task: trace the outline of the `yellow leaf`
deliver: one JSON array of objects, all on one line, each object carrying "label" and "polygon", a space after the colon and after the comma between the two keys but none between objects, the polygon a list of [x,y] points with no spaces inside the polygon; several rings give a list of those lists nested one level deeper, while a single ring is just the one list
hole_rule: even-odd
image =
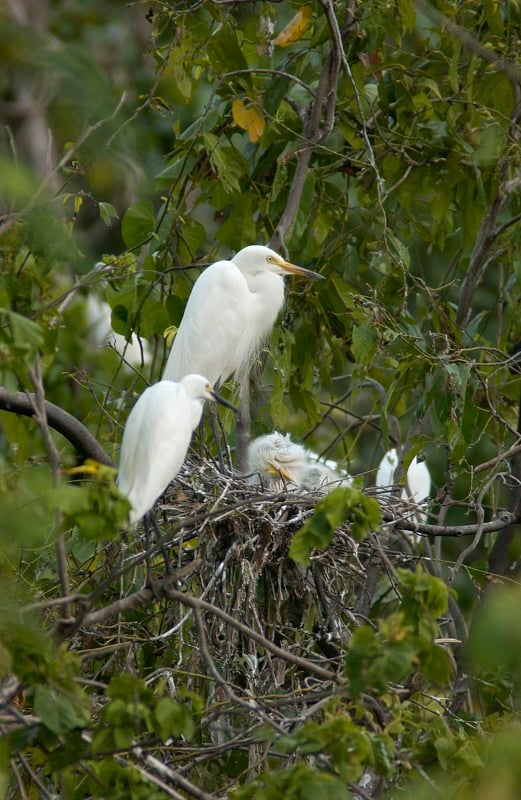
[{"label": "yellow leaf", "polygon": [[68,475],[74,476],[75,475],[89,475],[99,477],[106,476],[107,469],[114,474],[115,470],[107,467],[92,459],[86,459],[86,461],[81,465],[74,467],[62,469],[62,472]]},{"label": "yellow leaf", "polygon": [[173,326],[169,326],[164,330],[163,335],[165,339],[167,346],[171,346],[172,343],[177,333],[178,329],[177,327],[172,325]]},{"label": "yellow leaf", "polygon": [[285,47],[294,42],[300,40],[310,24],[312,16],[312,6],[302,6],[282,31],[278,35],[275,39],[275,44],[281,47]]},{"label": "yellow leaf", "polygon": [[232,105],[232,114],[234,121],[239,127],[248,132],[250,141],[255,142],[259,139],[263,132],[265,123],[263,117],[254,106],[246,107],[244,103],[241,99],[235,99]]}]

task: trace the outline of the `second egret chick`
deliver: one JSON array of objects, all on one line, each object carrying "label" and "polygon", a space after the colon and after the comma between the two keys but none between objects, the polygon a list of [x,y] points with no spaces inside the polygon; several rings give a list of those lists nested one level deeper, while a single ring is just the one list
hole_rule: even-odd
[{"label": "second egret chick", "polygon": [[123,433],[117,482],[120,492],[128,497],[131,504],[130,523],[134,524],[153,509],[155,502],[178,473],[185,459],[192,435],[200,420],[205,400],[216,401],[237,411],[235,407],[216,394],[207,379],[199,375],[189,374],[179,382],[161,381],[148,387],[138,399],[129,416]]},{"label": "second egret chick", "polygon": [[283,435],[278,432],[259,437],[250,443],[248,451],[248,461],[249,471],[259,474],[261,482],[264,486],[272,491],[279,491],[289,487],[295,487],[311,491],[329,491],[339,485],[351,485],[351,478],[347,475],[342,475],[335,471],[329,463],[320,461],[316,454],[291,441],[289,434]]},{"label": "second egret chick", "polygon": [[326,461],[322,461],[312,452],[306,450],[308,457],[306,465],[301,471],[299,475],[299,485],[310,491],[324,491],[328,492],[338,486],[352,486],[352,478],[346,473],[341,473],[331,467],[331,462]]},{"label": "second egret chick", "polygon": [[[407,470],[406,485],[402,490],[400,497],[402,500],[414,503],[420,507],[425,506],[431,491],[431,475],[426,463],[414,457]],[[397,449],[393,448],[383,456],[378,468],[375,483],[378,488],[393,487],[395,473],[399,463]],[[426,522],[427,515],[423,510],[416,513],[417,522]]]}]

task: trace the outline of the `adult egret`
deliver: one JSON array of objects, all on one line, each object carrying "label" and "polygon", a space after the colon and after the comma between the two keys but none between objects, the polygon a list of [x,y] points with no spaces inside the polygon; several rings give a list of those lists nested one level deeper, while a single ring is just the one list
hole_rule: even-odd
[{"label": "adult egret", "polygon": [[85,311],[87,326],[87,337],[93,342],[96,347],[103,347],[109,345],[131,366],[138,367],[150,364],[152,355],[149,343],[132,332],[129,342],[123,336],[113,331],[111,324],[111,309],[108,303],[100,299],[92,293],[87,296],[85,307]]},{"label": "adult egret", "polygon": [[250,443],[248,450],[248,468],[250,472],[258,474],[262,484],[271,491],[281,491],[289,485],[310,491],[329,491],[337,485],[351,485],[351,479],[347,474],[341,475],[332,466],[332,462],[324,462],[319,460],[318,456],[300,445],[291,441],[289,434],[283,435],[278,432],[274,432],[257,438]]},{"label": "adult egret", "polygon": [[264,246],[253,245],[240,250],[230,261],[222,260],[215,262],[202,272],[193,287],[163,373],[163,380],[178,380],[188,373],[195,371],[207,376],[211,383],[223,382],[234,373],[238,383],[248,371],[255,356],[274,324],[284,302],[284,275],[292,274],[321,279],[319,274],[290,263],[274,251]]},{"label": "adult egret", "polygon": [[177,474],[183,464],[193,432],[200,420],[205,400],[216,401],[236,411],[235,407],[216,394],[207,379],[199,375],[189,374],[179,382],[161,381],[148,387],[138,399],[129,416],[123,433],[117,482],[120,492],[128,497],[131,504],[130,523],[134,524],[149,512],[158,498]]},{"label": "adult egret", "polygon": [[[401,500],[412,502],[420,507],[425,506],[431,491],[431,475],[425,462],[414,457],[411,461],[407,470],[406,485],[401,491]],[[377,471],[375,483],[378,488],[393,487],[395,473],[399,463],[399,458],[396,448],[391,448],[382,458]],[[427,514],[423,511],[418,511],[415,516],[418,522],[426,522]]]}]

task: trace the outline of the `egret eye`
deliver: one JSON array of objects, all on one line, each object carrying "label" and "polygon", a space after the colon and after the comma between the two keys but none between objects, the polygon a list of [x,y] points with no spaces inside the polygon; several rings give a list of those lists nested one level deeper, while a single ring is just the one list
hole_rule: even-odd
[{"label": "egret eye", "polygon": [[272,263],[273,262],[273,258],[271,256],[267,256],[266,260],[267,260],[268,263]]}]

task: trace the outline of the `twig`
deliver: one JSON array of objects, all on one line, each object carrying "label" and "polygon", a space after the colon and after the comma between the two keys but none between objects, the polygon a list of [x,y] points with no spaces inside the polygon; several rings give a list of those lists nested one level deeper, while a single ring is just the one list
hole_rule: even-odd
[{"label": "twig", "polygon": [[509,459],[521,453],[521,444],[517,443],[504,452],[485,462],[478,465],[473,468],[473,473],[476,474],[486,470],[496,465],[501,462]]},{"label": "twig", "polygon": [[[139,746],[133,749],[132,754],[138,759],[144,762],[147,767],[156,773],[162,778],[167,779],[181,788],[182,790],[198,800],[211,800],[212,796],[208,794],[190,781],[182,775],[176,770],[168,766],[155,757],[143,751]],[[177,793],[172,796],[179,797]]]}]

